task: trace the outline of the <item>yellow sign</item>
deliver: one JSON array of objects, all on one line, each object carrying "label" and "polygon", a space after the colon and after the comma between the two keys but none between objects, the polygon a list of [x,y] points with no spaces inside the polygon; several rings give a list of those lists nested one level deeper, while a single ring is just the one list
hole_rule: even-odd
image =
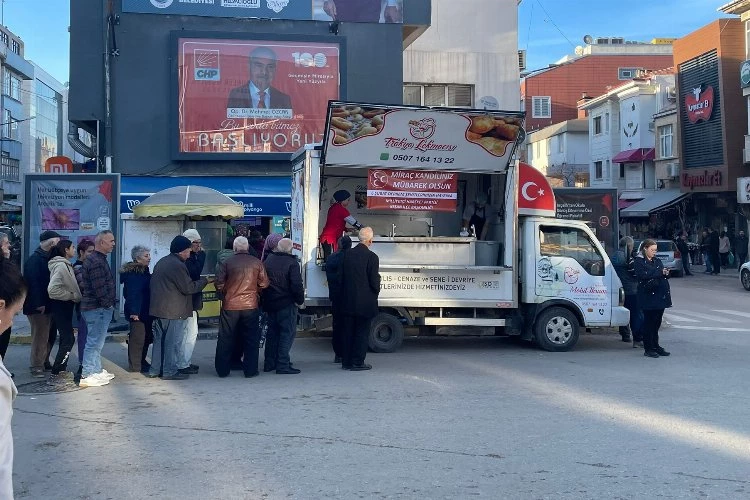
[{"label": "yellow sign", "polygon": [[203,305],[202,309],[197,312],[200,319],[218,318],[220,315],[221,302],[219,298],[213,283],[209,283],[202,291],[202,295]]}]

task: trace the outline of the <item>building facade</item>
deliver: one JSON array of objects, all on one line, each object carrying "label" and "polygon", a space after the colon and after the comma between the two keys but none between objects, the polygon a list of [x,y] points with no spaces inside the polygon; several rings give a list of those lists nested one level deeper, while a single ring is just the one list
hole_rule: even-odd
[{"label": "building facade", "polygon": [[527,113],[526,126],[528,131],[539,129],[549,125],[578,118],[577,102],[583,94],[597,97],[631,79],[643,70],[658,70],[673,66],[672,45],[656,40],[652,43],[633,43],[611,38],[609,39],[593,40],[585,46],[577,49],[578,54],[574,56],[567,56],[546,68],[529,73],[521,80],[521,91],[522,107]]},{"label": "building facade", "polygon": [[526,157],[528,162],[546,175],[554,186],[565,187],[588,187],[590,175],[589,168],[590,161],[589,146],[589,123],[587,119],[575,119],[552,125],[530,133],[527,138],[527,148]]}]

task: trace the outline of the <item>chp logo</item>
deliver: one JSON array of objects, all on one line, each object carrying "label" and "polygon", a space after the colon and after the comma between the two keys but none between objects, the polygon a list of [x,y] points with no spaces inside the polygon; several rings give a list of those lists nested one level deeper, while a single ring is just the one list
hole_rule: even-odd
[{"label": "chp logo", "polygon": [[415,139],[428,139],[434,135],[436,128],[436,121],[432,118],[424,118],[420,120],[413,120],[409,121],[410,133]]},{"label": "chp logo", "polygon": [[199,81],[220,81],[219,50],[194,49],[194,80]]},{"label": "chp logo", "polygon": [[173,2],[173,0],[150,0],[151,3],[154,7],[162,9],[169,7]]},{"label": "chp logo", "polygon": [[714,90],[712,86],[708,86],[702,91],[703,85],[695,88],[685,97],[685,101],[687,116],[689,121],[694,124],[700,121],[707,121],[711,118],[714,102]]},{"label": "chp logo", "polygon": [[280,13],[288,4],[290,0],[267,0],[267,7],[272,10],[276,13]]},{"label": "chp logo", "polygon": [[239,8],[243,8],[256,9],[260,8],[260,0],[221,0],[221,7]]}]

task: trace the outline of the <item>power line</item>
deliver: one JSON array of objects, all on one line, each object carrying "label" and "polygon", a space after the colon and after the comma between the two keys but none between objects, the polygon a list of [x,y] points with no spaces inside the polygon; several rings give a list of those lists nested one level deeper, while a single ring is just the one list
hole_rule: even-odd
[{"label": "power line", "polygon": [[534,3],[531,3],[531,10],[530,15],[529,24],[527,32],[526,51],[528,52],[529,43],[530,39],[530,33],[532,25],[534,9]]},{"label": "power line", "polygon": [[568,38],[554,21],[548,12],[543,5],[540,0],[537,0],[537,2],[544,12],[547,17],[547,19],[568,42],[571,46],[575,47],[575,44]]}]

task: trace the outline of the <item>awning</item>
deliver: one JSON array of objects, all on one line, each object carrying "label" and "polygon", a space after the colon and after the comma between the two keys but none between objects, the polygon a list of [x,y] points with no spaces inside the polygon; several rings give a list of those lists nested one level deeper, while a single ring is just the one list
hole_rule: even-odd
[{"label": "awning", "polygon": [[626,208],[633,205],[633,204],[638,203],[639,200],[634,200],[624,199],[620,198],[619,200],[618,198],[618,209],[621,209]]},{"label": "awning", "polygon": [[137,218],[155,218],[166,217],[185,216],[193,218],[216,217],[227,219],[241,218],[244,212],[243,208],[225,195],[212,189],[201,186],[193,186],[189,185],[169,188],[155,193],[136,206],[133,211]]},{"label": "awning", "polygon": [[613,163],[635,163],[643,161],[654,160],[655,158],[655,148],[638,148],[636,149],[627,150],[619,152],[612,160]]},{"label": "awning", "polygon": [[633,217],[647,217],[652,213],[662,210],[671,206],[688,196],[690,193],[681,193],[679,189],[665,189],[655,192],[646,198],[620,211],[620,218]]}]

